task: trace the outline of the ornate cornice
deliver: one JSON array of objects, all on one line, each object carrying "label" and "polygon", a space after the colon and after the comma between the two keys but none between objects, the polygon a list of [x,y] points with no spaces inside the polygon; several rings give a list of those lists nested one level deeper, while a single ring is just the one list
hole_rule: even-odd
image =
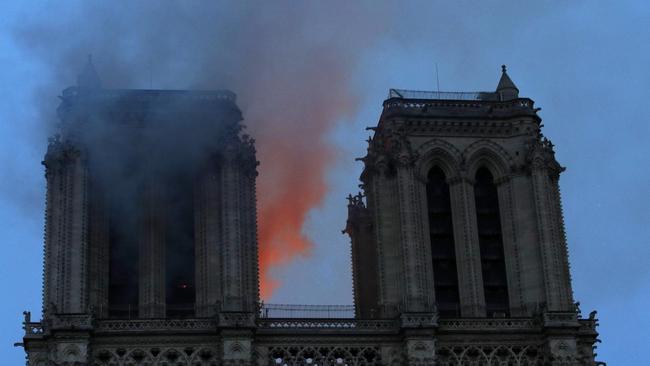
[{"label": "ornate cornice", "polygon": [[536,122],[521,120],[490,120],[480,119],[456,120],[441,118],[425,118],[416,119],[407,119],[403,123],[410,136],[419,137],[417,136],[429,137],[433,136],[442,137],[478,137],[505,138],[526,135],[535,135],[539,129]]}]

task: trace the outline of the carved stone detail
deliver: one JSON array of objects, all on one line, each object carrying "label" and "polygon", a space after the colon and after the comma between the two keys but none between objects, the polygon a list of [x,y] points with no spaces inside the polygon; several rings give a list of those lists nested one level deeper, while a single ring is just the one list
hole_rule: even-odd
[{"label": "carved stone detail", "polygon": [[408,339],[405,344],[407,361],[409,366],[432,366],[436,365],[435,360],[435,340],[429,339]]},{"label": "carved stone detail", "polygon": [[446,345],[438,345],[436,357],[436,365],[443,366],[487,365],[505,365],[538,366],[545,365],[542,347],[537,345],[501,344],[490,345],[478,344]]}]

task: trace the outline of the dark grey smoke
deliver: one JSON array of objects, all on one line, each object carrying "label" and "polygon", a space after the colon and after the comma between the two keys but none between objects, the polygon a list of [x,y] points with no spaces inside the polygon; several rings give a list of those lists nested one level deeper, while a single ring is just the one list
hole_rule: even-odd
[{"label": "dark grey smoke", "polygon": [[[52,7],[45,18],[39,17],[18,26],[14,36],[30,55],[44,61],[51,77],[43,82],[36,100],[42,105],[43,120],[53,121],[54,95],[65,86],[70,85],[81,70],[87,54],[92,54],[96,67],[105,88],[202,89],[230,89],[237,93],[251,135],[255,136],[261,163],[258,183],[262,284],[262,295],[269,296],[276,284],[268,275],[269,267],[285,263],[296,255],[309,253],[311,244],[301,229],[307,212],[321,202],[326,192],[325,172],[333,157],[333,149],[324,139],[324,135],[338,120],[355,112],[359,99],[350,83],[362,49],[372,45],[391,24],[390,10],[386,6],[376,7],[373,2],[352,6],[346,3],[314,2],[232,2],[182,1],[103,3],[78,1],[76,6]],[[126,137],[119,141],[122,149],[104,148],[102,138],[116,131],[106,131],[103,122],[89,128],[87,137],[99,141],[92,145],[103,164],[113,161],[118,165],[130,159],[128,155],[150,150],[153,157],[164,157],[151,163],[164,170],[186,163],[196,152],[194,138],[207,135],[200,129],[193,130],[198,134],[178,133],[176,120],[148,136]],[[116,165],[102,170],[117,172],[106,175],[120,184],[139,180],[137,176],[124,177]],[[47,126],[52,134],[54,124],[50,122]]]}]

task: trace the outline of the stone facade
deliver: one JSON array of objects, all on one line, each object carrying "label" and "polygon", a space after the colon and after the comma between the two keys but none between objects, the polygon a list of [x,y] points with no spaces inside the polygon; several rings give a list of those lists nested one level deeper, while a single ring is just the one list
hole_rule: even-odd
[{"label": "stone facade", "polygon": [[[424,93],[392,90],[363,160],[362,193],[349,197],[347,231],[352,240],[355,317],[276,317],[259,301],[255,186],[257,162],[253,140],[242,133],[241,114],[230,91],[204,92],[101,89],[101,83],[89,62],[75,87],[64,90],[60,108],[61,134],[51,140],[45,159],[47,185],[42,320],[35,323],[25,311],[23,345],[29,365],[503,365],[595,365],[593,346],[597,339],[595,312],[583,320],[573,301],[558,181],[562,168],[555,159],[552,144],[541,135],[541,121],[531,99],[522,98],[505,71],[495,93]],[[200,136],[173,129],[169,144],[178,152],[177,141],[189,136],[193,146],[202,146],[178,166],[159,144],[147,144],[146,136],[167,139],[150,131],[168,128],[170,120],[175,124],[201,120],[186,130],[200,129]],[[430,182],[434,167],[446,177],[435,193]],[[430,199],[434,193],[450,200],[436,212]],[[453,246],[454,252],[439,256],[441,237]],[[189,211],[189,224],[172,214],[175,209]],[[175,241],[193,247],[193,253],[176,252]],[[141,172],[136,185],[123,185],[134,171]],[[96,148],[107,140],[115,147],[112,154]],[[182,266],[193,268],[193,276],[176,268],[183,257]],[[183,182],[180,199],[168,200],[180,191],[170,188]],[[122,274],[137,273],[137,287]],[[138,219],[125,219],[132,205]],[[178,234],[190,230],[191,242]],[[115,223],[131,229],[122,234]],[[92,126],[99,123],[105,126],[97,132]],[[169,165],[179,170],[168,174]],[[142,144],[148,149],[131,149]]]}]

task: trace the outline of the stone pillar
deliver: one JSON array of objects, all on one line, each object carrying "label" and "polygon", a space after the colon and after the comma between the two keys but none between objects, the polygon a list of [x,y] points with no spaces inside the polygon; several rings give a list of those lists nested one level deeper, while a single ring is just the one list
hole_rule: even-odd
[{"label": "stone pillar", "polygon": [[53,361],[54,365],[85,365],[89,363],[90,349],[90,338],[92,333],[94,320],[92,316],[83,314],[76,314],[66,315],[60,314],[52,317],[49,324],[49,331],[52,337],[49,342],[51,352],[49,361]]},{"label": "stone pillar", "polygon": [[259,266],[257,232],[257,213],[256,180],[258,174],[257,170],[258,162],[255,155],[254,140],[244,135],[243,139],[241,160],[240,165],[240,183],[239,181],[241,207],[240,211],[241,231],[242,259],[244,310],[248,311],[252,311],[256,310],[259,299]]},{"label": "stone pillar", "polygon": [[433,274],[430,268],[431,259],[429,255],[430,251],[425,246],[425,236],[423,232],[424,227],[421,204],[426,202],[426,195],[422,195],[421,183],[415,179],[413,166],[410,159],[399,162],[397,170],[398,189],[397,193],[399,205],[400,231],[400,240],[402,255],[402,262],[405,282],[403,283],[405,294],[405,311],[412,311],[421,312],[433,310],[434,299],[433,292]]},{"label": "stone pillar", "polygon": [[254,313],[259,297],[259,288],[257,242],[257,227],[255,181],[257,176],[254,143],[247,135],[241,138],[233,137],[223,150],[211,160],[198,177],[195,186],[196,294],[196,316],[205,317],[213,316],[220,311],[241,311]]},{"label": "stone pillar", "polygon": [[107,317],[108,313],[109,268],[109,221],[107,209],[107,198],[102,186],[96,179],[91,179],[89,198],[90,203],[89,224],[89,300],[95,316],[101,319]]},{"label": "stone pillar", "polygon": [[454,231],[454,236],[458,274],[461,316],[466,317],[485,317],[486,313],[481,266],[481,261],[477,225],[473,182],[467,178],[459,176],[449,179],[451,201]]},{"label": "stone pillar", "polygon": [[87,311],[88,299],[88,248],[87,237],[87,169],[85,160],[81,151],[71,144],[54,139],[50,143],[45,159],[47,185],[44,282],[44,292],[43,296],[44,314],[59,313],[83,313]]},{"label": "stone pillar", "polygon": [[196,313],[197,317],[210,317],[215,316],[222,294],[222,267],[221,262],[222,238],[220,224],[221,197],[220,192],[220,174],[216,163],[212,163],[197,179],[195,187],[195,249]]},{"label": "stone pillar", "polygon": [[532,173],[533,187],[537,217],[537,228],[544,275],[546,307],[549,311],[571,311],[573,307],[568,270],[568,262],[561,217],[561,211],[558,194],[557,178],[552,178],[546,164],[535,160],[532,167]]},{"label": "stone pillar", "polygon": [[574,310],[574,303],[569,261],[569,256],[567,244],[562,205],[559,183],[559,171],[550,175],[550,188],[551,204],[553,211],[553,218],[555,233],[555,253],[560,269],[560,294],[562,305],[562,310]]},{"label": "stone pillar", "polygon": [[220,312],[218,318],[223,351],[222,358],[222,365],[227,366],[253,366],[255,359],[253,356],[254,350],[254,341],[255,315],[249,312]]},{"label": "stone pillar", "polygon": [[[508,219],[512,222],[512,234],[517,244],[519,263],[518,275],[521,287],[522,306],[526,316],[532,316],[539,313],[541,304],[545,298],[545,291],[542,261],[538,242],[539,236],[537,230],[537,218],[531,176],[523,172],[513,176],[510,180],[510,189],[514,197],[512,217]],[[506,235],[511,235],[504,224],[504,243]],[[512,305],[513,316],[517,315]]]},{"label": "stone pillar", "polygon": [[375,224],[375,233],[377,250],[378,266],[377,276],[380,317],[392,317],[397,315],[397,308],[403,298],[404,273],[402,269],[402,260],[403,256],[400,245],[399,206],[397,195],[397,181],[395,175],[383,161],[370,169],[365,180],[368,208],[372,214]]},{"label": "stone pillar", "polygon": [[584,365],[580,360],[576,335],[580,326],[575,312],[547,312],[543,314],[543,320],[544,332],[546,336],[546,346],[548,358],[547,363],[553,366],[571,366]]},{"label": "stone pillar", "polygon": [[229,311],[241,311],[244,305],[243,264],[242,228],[241,212],[242,206],[240,169],[237,146],[229,145],[224,152],[220,179],[221,185],[221,204],[222,236],[223,250],[222,254],[223,278],[223,309]]},{"label": "stone pillar", "polygon": [[377,250],[373,233],[374,227],[370,213],[363,201],[363,197],[361,193],[356,196],[348,195],[348,218],[344,232],[350,236],[351,242],[351,246],[353,293],[355,308],[355,318],[368,319],[377,317],[378,294],[377,273]]},{"label": "stone pillar", "polygon": [[435,361],[436,346],[435,333],[438,326],[437,319],[437,314],[431,313],[403,313],[401,316],[401,325],[403,336],[405,362],[403,364],[411,366],[435,366]]},{"label": "stone pillar", "polygon": [[162,189],[157,182],[150,180],[143,191],[142,202],[142,216],[140,220],[139,251],[139,318],[157,318],[164,317],[166,313],[165,271],[166,255],[165,224],[165,217],[166,211]]},{"label": "stone pillar", "polygon": [[502,236],[509,300],[510,315],[515,317],[524,316],[526,315],[522,290],[521,279],[521,269],[520,246],[517,233],[517,229],[515,217],[515,202],[517,197],[514,195],[511,177],[503,177],[496,182],[498,191],[498,195],[502,232]]}]

